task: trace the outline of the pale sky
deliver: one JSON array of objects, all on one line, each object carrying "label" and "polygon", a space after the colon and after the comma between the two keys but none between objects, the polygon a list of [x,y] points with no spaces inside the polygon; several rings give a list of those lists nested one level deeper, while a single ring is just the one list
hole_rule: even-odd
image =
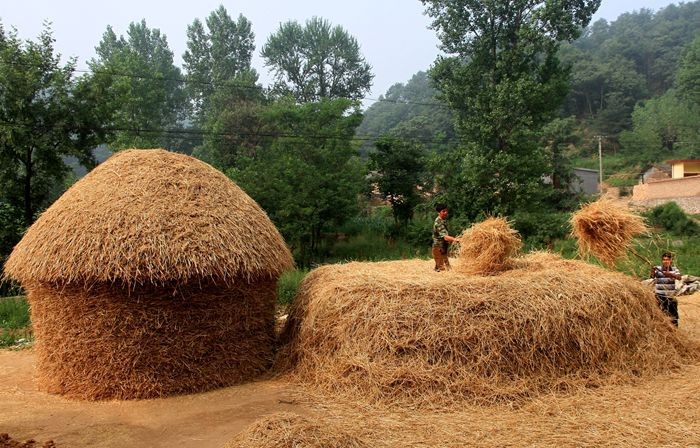
[{"label": "pale sky", "polygon": [[[0,0],[0,20],[7,30],[14,26],[22,39],[34,39],[41,32],[43,20],[51,21],[56,41],[55,49],[65,57],[73,56],[78,58],[77,69],[86,69],[88,60],[95,56],[94,49],[109,24],[118,35],[124,35],[129,24],[145,18],[148,28],[157,28],[166,35],[177,65],[182,68],[182,55],[186,49],[186,28],[196,18],[203,20],[222,3],[233,18],[241,13],[251,21],[256,38],[256,47],[253,65],[259,73],[262,84],[267,85],[271,78],[259,55],[260,50],[270,34],[277,30],[280,24],[289,20],[296,20],[302,23],[313,16],[323,17],[335,25],[340,25],[358,40],[364,57],[373,66],[374,80],[372,90],[363,104],[368,106],[394,83],[407,81],[416,72],[430,67],[438,52],[435,32],[427,28],[431,20],[423,14],[423,4],[417,0],[298,0],[280,1],[258,0],[239,0],[234,2],[222,0],[201,0],[184,2],[157,0],[125,0],[105,2],[93,0]],[[646,8],[655,11],[671,3],[679,3],[669,0],[604,0],[593,20],[603,18],[612,22],[622,13]]]}]

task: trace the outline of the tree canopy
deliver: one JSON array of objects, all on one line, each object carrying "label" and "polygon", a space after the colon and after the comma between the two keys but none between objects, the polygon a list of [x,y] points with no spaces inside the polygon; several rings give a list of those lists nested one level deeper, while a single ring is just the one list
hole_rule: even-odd
[{"label": "tree canopy", "polygon": [[274,89],[276,93],[283,95],[290,94],[300,103],[311,102],[326,98],[345,98],[353,100],[361,100],[370,89],[373,76],[370,65],[366,62],[360,51],[360,47],[356,39],[340,26],[332,26],[330,22],[318,17],[313,17],[303,26],[296,21],[289,21],[280,25],[279,29],[268,38],[261,52],[266,64],[274,74],[276,82]]},{"label": "tree canopy", "polygon": [[570,41],[578,37],[600,4],[600,0],[551,2],[530,0],[524,1],[422,0],[447,56],[439,57],[430,73],[437,86],[457,113],[459,130],[467,143],[445,155],[441,162],[455,169],[444,176],[443,184],[454,207],[471,216],[486,212],[509,214],[533,202],[533,197],[542,187],[542,179],[546,172],[543,149],[538,143],[541,127],[554,117],[567,92],[569,72],[558,61],[557,52],[560,41]]},{"label": "tree canopy", "polygon": [[99,84],[105,92],[105,99],[112,113],[110,126],[114,131],[108,142],[112,149],[135,148],[170,147],[175,146],[169,139],[168,129],[177,127],[178,121],[183,115],[185,101],[181,72],[173,63],[173,52],[169,49],[166,37],[157,29],[150,29],[144,20],[129,24],[126,37],[117,35],[109,25],[96,49],[97,57],[89,62],[94,83]]}]

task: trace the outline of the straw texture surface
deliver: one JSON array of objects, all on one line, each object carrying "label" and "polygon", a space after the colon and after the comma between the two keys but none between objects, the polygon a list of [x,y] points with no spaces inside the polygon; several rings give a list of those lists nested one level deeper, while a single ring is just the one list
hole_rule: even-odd
[{"label": "straw texture surface", "polygon": [[336,429],[327,423],[313,422],[306,418],[299,415],[287,412],[282,412],[262,418],[237,435],[225,448],[369,448],[370,446],[359,439]]},{"label": "straw texture surface", "polygon": [[5,274],[23,283],[32,281],[67,284],[86,284],[117,281],[129,284],[186,282],[209,278],[219,282],[230,282],[261,277],[275,277],[293,265],[292,257],[281,236],[262,209],[244,192],[224,175],[210,166],[192,157],[163,150],[127,150],[115,154],[74,185],[40,216],[13,250],[5,266]]},{"label": "straw texture surface", "polygon": [[508,222],[505,218],[491,217],[466,229],[459,237],[460,242],[459,257],[461,262],[455,267],[459,271],[467,274],[490,275],[511,267],[512,257],[518,253],[522,246],[522,242],[520,236],[516,230],[512,229]]},{"label": "straw texture surface", "polygon": [[634,237],[648,231],[642,217],[635,214],[623,206],[606,199],[601,199],[585,206],[571,216],[572,234],[578,240],[579,252],[584,257],[593,255],[607,265],[612,266],[616,260],[624,256],[629,248]]},{"label": "straw texture surface", "polygon": [[57,288],[35,284],[28,291],[36,340],[37,382],[40,390],[86,400],[150,398],[208,390],[237,383],[257,377],[271,366],[273,357],[275,280],[268,280],[251,285],[227,288],[219,285],[201,285],[161,287],[140,287],[135,290],[125,285],[95,285],[89,290],[78,287]]},{"label": "straw texture surface", "polygon": [[697,348],[676,331],[658,308],[653,293],[632,278],[587,264],[542,252],[513,261],[513,269],[494,276],[469,276],[458,272],[434,273],[430,262],[418,260],[372,263],[354,263],[324,266],[313,271],[303,280],[281,337],[284,344],[275,365],[280,372],[289,372],[300,382],[335,395],[405,406],[448,408],[466,401],[477,403],[512,402],[550,391],[566,391],[617,382],[673,369],[698,355]]}]

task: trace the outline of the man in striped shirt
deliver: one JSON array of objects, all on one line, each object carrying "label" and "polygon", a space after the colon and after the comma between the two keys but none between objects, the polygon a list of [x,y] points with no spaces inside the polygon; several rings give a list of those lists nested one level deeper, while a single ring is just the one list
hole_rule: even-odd
[{"label": "man in striped shirt", "polygon": [[662,265],[652,267],[651,276],[655,282],[655,292],[658,303],[662,310],[671,317],[674,325],[678,326],[679,315],[678,312],[678,303],[675,297],[675,281],[681,279],[680,271],[676,267],[672,265],[672,255],[669,251],[662,254]]}]

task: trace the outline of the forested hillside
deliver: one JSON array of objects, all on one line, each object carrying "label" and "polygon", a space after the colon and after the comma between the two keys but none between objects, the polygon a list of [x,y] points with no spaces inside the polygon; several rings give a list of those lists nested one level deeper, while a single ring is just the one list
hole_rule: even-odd
[{"label": "forested hillside", "polygon": [[[700,1],[667,6],[657,12],[644,9],[623,14],[611,22],[601,19],[587,27],[581,37],[571,43],[563,43],[558,54],[562,63],[570,67],[570,90],[560,110],[556,126],[565,125],[565,138],[571,145],[567,153],[577,164],[597,168],[597,161],[589,157],[597,152],[597,135],[603,136],[603,154],[614,156],[609,159],[608,175],[621,171],[629,174],[630,180],[650,164],[671,158],[700,157],[700,108],[697,77],[700,64]],[[388,133],[410,139],[415,135],[435,149],[455,138],[453,116],[424,72],[419,72],[405,84],[395,84],[375,103],[368,108],[357,135],[366,136]]]}]

